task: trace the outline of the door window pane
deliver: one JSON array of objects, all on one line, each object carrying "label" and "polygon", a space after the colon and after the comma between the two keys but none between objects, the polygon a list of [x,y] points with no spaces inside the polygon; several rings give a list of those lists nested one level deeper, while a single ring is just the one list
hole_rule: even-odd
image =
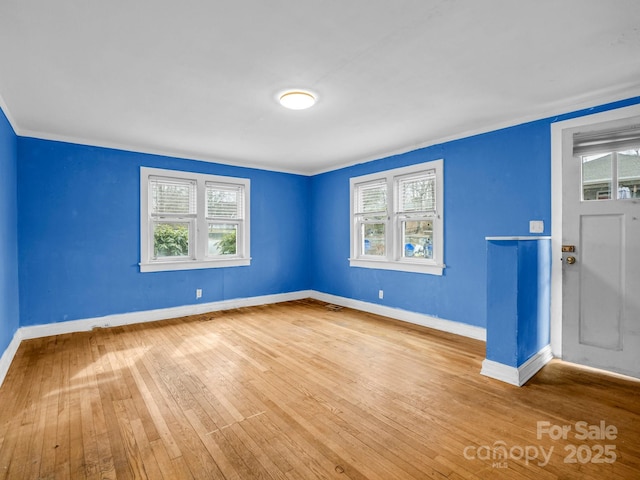
[{"label": "door window pane", "polygon": [[366,223],[362,225],[362,234],[361,238],[363,238],[362,253],[365,255],[385,256],[385,223]]},{"label": "door window pane", "polygon": [[628,150],[626,151],[618,152],[617,156],[618,170],[618,199],[640,198],[640,150]]},{"label": "door window pane", "polygon": [[227,255],[236,255],[237,251],[237,224],[229,224],[209,223],[208,230],[208,256]]},{"label": "door window pane", "polygon": [[189,236],[190,222],[169,222],[155,221],[153,227],[154,243],[153,247],[154,254],[154,258],[163,257],[183,257],[189,255]]},{"label": "door window pane", "polygon": [[611,199],[612,183],[612,153],[588,155],[581,157],[582,163],[582,199],[586,201],[591,200],[607,200]]},{"label": "door window pane", "polygon": [[408,220],[402,222],[403,253],[403,257],[413,257],[433,259],[433,228],[432,221],[428,220]]}]

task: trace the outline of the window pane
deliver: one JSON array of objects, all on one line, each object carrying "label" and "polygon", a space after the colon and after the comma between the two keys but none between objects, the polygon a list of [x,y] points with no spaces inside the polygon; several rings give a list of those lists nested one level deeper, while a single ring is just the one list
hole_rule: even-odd
[{"label": "window pane", "polygon": [[367,255],[384,256],[385,254],[385,223],[368,223],[362,225],[362,233],[363,245],[361,246],[363,254]]},{"label": "window pane", "polygon": [[403,257],[415,257],[433,259],[433,226],[432,221],[423,220],[419,221],[402,221]]},{"label": "window pane", "polygon": [[630,150],[619,152],[617,156],[618,162],[618,199],[635,198],[640,198],[640,149],[636,150]]},{"label": "window pane", "polygon": [[581,157],[582,161],[582,190],[583,200],[606,200],[611,199],[612,183],[612,153],[589,155]]},{"label": "window pane", "polygon": [[367,184],[362,184],[357,187],[356,206],[356,213],[364,214],[365,213],[383,213],[387,211],[387,197],[386,199],[387,186],[385,181],[377,181]]},{"label": "window pane", "polygon": [[398,180],[400,206],[399,207],[399,212],[426,212],[435,210],[435,174],[430,172]]},{"label": "window pane", "polygon": [[154,238],[154,258],[163,257],[181,257],[189,255],[189,233],[190,225],[188,222],[180,223],[172,223],[154,222],[153,228]]},{"label": "window pane", "polygon": [[212,185],[208,184],[206,189],[207,201],[207,217],[212,218],[231,218],[236,219],[241,217],[243,198],[243,192],[242,187],[218,185]]},{"label": "window pane", "polygon": [[237,224],[227,224],[209,223],[208,228],[208,256],[225,255],[236,255],[237,251]]},{"label": "window pane", "polygon": [[196,211],[196,187],[195,182],[175,180],[167,178],[155,177],[151,177],[150,182],[152,201],[152,214],[161,214],[165,213],[178,214],[194,214]]}]

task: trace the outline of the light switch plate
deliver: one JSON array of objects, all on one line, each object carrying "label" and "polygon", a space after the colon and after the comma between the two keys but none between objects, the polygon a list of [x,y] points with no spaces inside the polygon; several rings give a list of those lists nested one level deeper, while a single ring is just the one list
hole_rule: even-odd
[{"label": "light switch plate", "polygon": [[544,222],[540,220],[531,220],[529,223],[529,232],[532,233],[543,233],[544,231]]}]

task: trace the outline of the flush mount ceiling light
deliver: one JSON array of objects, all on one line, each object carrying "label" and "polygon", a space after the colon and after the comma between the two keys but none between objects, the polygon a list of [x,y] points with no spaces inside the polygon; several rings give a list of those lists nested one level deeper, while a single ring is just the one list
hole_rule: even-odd
[{"label": "flush mount ceiling light", "polygon": [[303,90],[288,90],[279,95],[279,103],[286,108],[294,110],[301,110],[309,108],[315,104],[317,98],[311,92]]}]

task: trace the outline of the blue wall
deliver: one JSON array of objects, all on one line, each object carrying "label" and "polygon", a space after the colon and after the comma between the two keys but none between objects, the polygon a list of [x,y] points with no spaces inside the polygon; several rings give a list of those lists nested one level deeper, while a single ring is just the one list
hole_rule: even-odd
[{"label": "blue wall", "polygon": [[[322,292],[411,311],[478,326],[486,327],[486,297],[487,281],[485,236],[529,235],[529,220],[544,220],[544,235],[551,235],[551,123],[561,120],[640,103],[640,97],[627,100],[461,139],[330,172],[313,177],[311,206],[314,222],[312,226],[313,273],[312,288]],[[349,267],[349,181],[352,177],[432,160],[444,158],[445,218],[444,228],[446,269],[442,277],[410,273]],[[378,292],[384,289],[384,300],[378,300]]]},{"label": "blue wall", "polygon": [[[115,314],[309,289],[310,283],[308,257],[310,181],[308,177],[94,147],[20,137],[18,141],[18,176],[20,256],[20,309],[21,325],[34,325]],[[241,267],[150,273],[140,273],[138,265],[140,259],[139,166],[145,166],[251,178],[251,266]],[[203,288],[203,297],[196,301],[195,288]]]},{"label": "blue wall", "polygon": [[[17,138],[4,118],[0,119],[0,146],[2,194],[7,198],[0,207],[3,237],[0,243],[0,256],[5,265],[0,293],[8,299],[2,303],[3,322],[14,322],[0,330],[0,347],[8,342],[16,327],[15,317],[23,326],[310,289],[486,327],[486,236],[527,235],[529,219],[545,221],[545,235],[549,235],[551,222],[550,162],[550,126],[552,122],[640,102],[638,98],[457,140],[310,177],[21,137]],[[145,166],[251,178],[252,265],[247,267],[150,273],[139,273],[139,166]],[[349,177],[444,158],[445,206],[445,274],[439,276],[349,267]],[[195,300],[195,288],[203,288],[203,299]],[[18,221],[18,238],[10,231]],[[378,300],[379,289],[385,290],[384,300]],[[18,207],[16,211],[16,167]]]},{"label": "blue wall", "polygon": [[17,138],[3,111],[0,108],[0,355],[4,353],[19,325],[18,253],[18,235],[17,231],[18,221],[17,190]]},{"label": "blue wall", "polygon": [[[549,122],[540,121],[446,143],[320,175],[313,179],[313,236],[315,257],[313,288],[327,293],[385,305],[479,326],[485,326],[486,311],[486,236],[528,234],[529,220],[543,220],[549,235],[551,212],[550,175],[550,133]],[[350,177],[432,160],[444,158],[445,234],[445,272],[442,277],[429,275],[349,267],[349,181]],[[377,299],[379,289],[384,290],[384,300]]]}]

